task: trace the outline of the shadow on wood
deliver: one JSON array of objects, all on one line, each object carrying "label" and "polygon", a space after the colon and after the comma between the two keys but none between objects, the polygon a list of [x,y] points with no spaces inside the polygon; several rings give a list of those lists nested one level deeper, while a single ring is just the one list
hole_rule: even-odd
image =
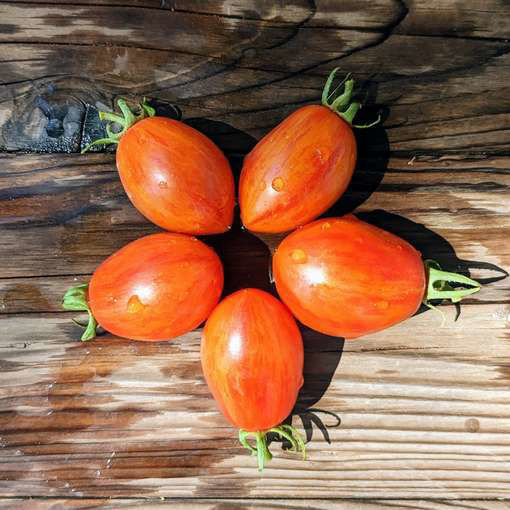
[{"label": "shadow on wood", "polygon": [[388,164],[390,148],[387,134],[383,124],[389,113],[388,108],[375,104],[375,99],[377,92],[377,84],[373,82],[368,82],[365,88],[367,92],[364,101],[365,105],[361,111],[362,115],[356,117],[355,122],[361,125],[373,122],[379,114],[382,120],[373,127],[353,129],[356,139],[358,152],[356,166],[352,179],[346,191],[334,205],[320,217],[328,217],[341,216],[353,211],[365,202],[379,186],[384,176]]},{"label": "shadow on wood", "polygon": [[[331,410],[320,409],[314,407],[326,392],[340,362],[344,346],[345,339],[326,335],[302,326],[302,330],[305,353],[304,368],[303,372],[304,378],[304,383],[300,391],[292,416],[299,416],[305,430],[307,442],[311,441],[313,434],[313,427],[316,426],[321,432],[325,440],[330,444],[330,437],[327,429],[341,425],[341,418]],[[326,424],[319,415],[323,415],[335,418],[333,424]]]},{"label": "shadow on wood", "polygon": [[257,142],[257,140],[248,134],[226,123],[203,118],[194,118],[183,121],[187,124],[193,127],[210,138],[224,153],[230,162],[236,184],[236,193],[244,157],[250,152]]},{"label": "shadow on wood", "polygon": [[[299,417],[302,422],[306,437],[306,442],[310,442],[313,438],[314,426],[318,428],[326,441],[331,443],[328,428],[337,427],[341,424],[341,418],[333,411],[314,407],[326,392],[336,371],[341,358],[344,346],[344,339],[325,335],[301,325],[304,347],[304,367],[303,371],[304,383],[300,390],[295,407],[285,423],[291,424],[294,416]],[[269,434],[267,439],[271,442],[281,442],[284,450],[290,449],[291,445],[287,440],[281,438],[275,434]],[[327,424],[320,415],[334,418],[333,424]]]}]

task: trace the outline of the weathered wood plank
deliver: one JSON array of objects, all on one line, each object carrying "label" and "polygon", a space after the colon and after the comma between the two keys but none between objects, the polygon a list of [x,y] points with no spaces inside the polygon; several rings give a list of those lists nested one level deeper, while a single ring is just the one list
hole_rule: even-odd
[{"label": "weathered wood plank", "polygon": [[[318,101],[325,77],[335,62],[324,65],[312,76],[305,73],[298,76],[282,72],[261,71],[208,63],[199,64],[194,58],[146,54],[148,50],[108,48],[105,59],[100,58],[101,48],[93,47],[85,59],[92,64],[80,64],[85,51],[81,46],[51,47],[44,49],[36,45],[23,48],[21,59],[29,61],[21,66],[13,64],[16,73],[10,77],[16,82],[26,76],[27,82],[4,87],[2,95],[5,99],[0,106],[1,146],[10,150],[34,148],[34,141],[22,134],[34,123],[42,133],[50,120],[36,105],[37,98],[42,97],[51,107],[81,110],[76,98],[93,105],[111,104],[112,96],[134,92],[178,104],[187,118],[198,117],[225,123],[257,140],[300,104]],[[377,79],[371,87],[377,90],[378,103],[392,106],[386,123],[392,150],[423,152],[468,149],[472,152],[496,150],[503,144],[508,144],[508,56],[501,44],[489,41],[486,47],[475,41],[468,41],[470,48],[466,51],[464,41],[459,41],[459,48],[434,39],[394,35],[382,45],[342,59],[342,69],[362,79],[377,73]],[[59,76],[59,69],[40,68],[40,59],[62,69],[62,60],[67,73],[83,77]],[[432,56],[426,65],[414,55],[425,45]],[[92,83],[84,74],[98,73],[102,78]],[[382,75],[380,61],[388,62]],[[35,68],[31,63],[26,54],[33,55]],[[38,75],[54,77],[36,79]],[[9,63],[4,73],[9,76]],[[190,69],[185,74],[177,70]]]},{"label": "weathered wood plank", "polygon": [[[38,96],[57,108],[72,108],[70,124],[84,120],[76,97],[88,104],[111,103],[112,96],[133,92],[179,103],[187,118],[200,116],[226,123],[258,139],[298,104],[317,100],[327,72],[336,64],[362,78],[371,78],[380,104],[391,105],[387,134],[394,150],[423,152],[468,149],[472,151],[496,150],[508,142],[508,47],[505,14],[510,15],[510,8],[503,2],[492,0],[482,9],[477,1],[464,2],[462,7],[445,2],[400,4],[389,0],[370,3],[358,2],[318,5],[314,12],[306,1],[277,10],[260,1],[246,4],[210,2],[186,5],[170,4],[159,10],[153,2],[87,7],[83,5],[10,2],[0,4],[4,30],[0,37],[6,56],[2,64],[3,87],[0,96],[6,100],[0,105],[1,145],[9,150],[26,149],[47,150],[48,140],[39,144],[24,136],[20,125],[35,124],[42,133],[50,120],[34,103]],[[78,146],[61,146],[61,151],[78,150]],[[205,36],[212,22],[214,37]],[[23,23],[30,8],[30,24]],[[58,92],[47,95],[48,86]],[[416,58],[421,53],[428,55],[426,59]]]},{"label": "weathered wood plank", "polygon": [[[342,346],[340,341],[306,331],[305,389],[300,399],[301,406],[322,409],[340,416],[341,425],[327,429],[331,444],[305,419],[313,438],[308,447],[308,461],[299,461],[274,445],[276,456],[260,479],[256,474],[252,459],[238,447],[235,433],[216,410],[203,381],[199,364],[199,330],[171,342],[153,344],[104,338],[86,345],[76,341],[77,328],[69,323],[69,314],[13,316],[0,319],[2,332],[0,356],[4,361],[0,376],[2,448],[0,452],[0,485],[3,494],[185,496],[240,496],[276,497],[283,492],[299,497],[382,497],[390,492],[396,497],[508,497],[510,489],[509,391],[510,339],[509,304],[464,306],[460,321],[454,322],[452,309],[443,328],[431,311],[386,331]],[[335,418],[317,413],[326,424],[334,425]]]},{"label": "weathered wood plank", "polygon": [[[263,20],[248,18],[239,19],[226,16],[203,16],[192,11],[149,9],[96,5],[92,8],[64,3],[60,5],[50,4],[34,5],[30,3],[13,2],[0,4],[4,30],[0,35],[0,42],[48,42],[70,44],[117,44],[121,41],[129,41],[128,46],[137,46],[176,51],[206,56],[240,55],[246,49],[256,47],[274,49],[289,43],[289,27],[284,24],[267,23]],[[352,30],[347,24],[341,28],[333,27],[332,31],[343,41],[342,51],[348,53],[355,47],[374,40],[378,36],[371,33]],[[328,37],[329,31],[320,31],[313,35],[318,44],[308,47],[309,51],[318,52],[322,36]],[[295,22],[298,28],[312,15],[313,11],[306,8]],[[291,38],[292,44],[305,36],[307,31],[305,27]],[[31,10],[27,19],[27,9]]]},{"label": "weathered wood plank", "polygon": [[[2,507],[8,510],[36,510],[91,509],[106,510],[122,508],[132,508],[148,510],[170,508],[177,510],[197,509],[202,510],[246,510],[275,509],[296,510],[300,509],[315,510],[451,510],[453,502],[445,500],[365,500],[331,499],[324,500],[310,499],[305,500],[293,499],[202,499],[198,498],[188,499],[178,499],[164,498],[164,500],[146,499],[110,499],[104,498],[88,499],[84,498],[74,499],[60,499],[56,498],[46,499],[30,498],[32,499],[6,499],[3,503]],[[457,500],[454,505],[456,510],[507,510],[509,502],[503,501],[471,500]]]},{"label": "weathered wood plank", "polygon": [[[334,2],[314,4],[301,0],[284,3],[277,6],[260,0],[249,0],[242,2],[213,0],[206,2],[199,0],[187,0],[183,2],[171,0],[110,0],[106,3],[119,9],[127,7],[158,10],[161,15],[164,10],[177,14],[188,14],[221,17],[240,20],[263,21],[277,25],[288,24],[304,24],[308,27],[326,28],[339,27],[353,27],[373,30],[384,26],[384,20],[391,16],[402,21],[396,32],[409,34],[446,35],[457,37],[501,38],[508,37],[508,25],[503,21],[508,12],[508,6],[500,0],[468,0],[459,5],[443,0],[424,3],[411,0],[405,3],[386,0],[371,2],[365,0],[344,2],[340,5]],[[47,0],[32,0],[28,3],[32,5],[50,6],[55,3]],[[98,6],[97,0],[81,0],[75,4]],[[2,3],[28,5],[24,0],[11,0]]]},{"label": "weathered wood plank", "polygon": [[506,19],[508,15],[508,5],[502,0],[469,0],[459,4],[453,3],[448,0],[434,0],[434,2],[423,2],[413,0],[405,2],[409,11],[407,16],[395,31],[399,33],[435,35],[439,34],[453,37],[490,38],[509,38],[510,30]]}]

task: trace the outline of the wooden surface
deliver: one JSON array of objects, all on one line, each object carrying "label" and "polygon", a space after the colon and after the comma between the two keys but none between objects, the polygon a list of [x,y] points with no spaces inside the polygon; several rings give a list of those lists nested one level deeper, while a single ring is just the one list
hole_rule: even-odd
[{"label": "wooden surface", "polygon": [[[510,4],[505,0],[264,1],[132,0],[39,2],[0,1],[0,507],[21,509],[163,507],[217,509],[294,508],[332,509],[508,509],[510,502],[510,283],[510,159]],[[347,343],[305,329],[305,384],[292,420],[308,438],[308,461],[302,462],[273,442],[274,459],[261,476],[209,396],[199,368],[199,330],[168,343],[149,344],[119,340],[107,335],[85,345],[78,341],[80,331],[60,308],[62,292],[76,281],[86,281],[101,260],[129,241],[156,230],[133,209],[123,192],[111,153],[79,155],[79,149],[100,131],[96,107],[111,107],[115,97],[152,97],[160,114],[176,116],[171,104],[178,105],[184,119],[213,138],[227,154],[238,174],[243,157],[260,137],[301,104],[318,101],[325,78],[334,65],[360,79],[367,99],[366,118],[382,110],[383,126],[357,133],[361,156],[351,188],[329,214],[339,214],[356,209],[362,217],[411,241],[424,255],[485,282],[484,289],[459,307],[445,306],[446,322],[429,310],[387,331]],[[225,262],[227,293],[246,285],[271,290],[268,274],[270,254],[264,243],[236,225],[229,234],[208,239]]]}]

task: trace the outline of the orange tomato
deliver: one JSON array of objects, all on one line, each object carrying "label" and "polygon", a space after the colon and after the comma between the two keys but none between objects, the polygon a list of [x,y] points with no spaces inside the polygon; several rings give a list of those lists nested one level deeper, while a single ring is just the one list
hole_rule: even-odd
[{"label": "orange tomato", "polygon": [[256,232],[274,233],[287,231],[311,221],[332,206],[345,191],[351,179],[355,167],[357,150],[355,138],[350,124],[326,106],[310,105],[301,108],[293,113],[261,140],[245,158],[240,178],[239,195],[242,223],[249,229]]},{"label": "orange tomato", "polygon": [[278,300],[266,292],[256,289],[243,289],[232,294],[223,300],[214,310],[207,321],[202,335],[201,358],[205,379],[223,414],[236,427],[250,431],[264,431],[280,424],[290,413],[296,401],[298,392],[303,383],[303,347],[301,335],[296,323],[288,309]]},{"label": "orange tomato", "polygon": [[[192,330],[204,322],[219,300],[223,286],[223,269],[220,259],[213,250],[194,237],[173,233],[161,233],[147,236],[130,243],[105,260],[94,273],[88,286],[88,298],[85,302],[86,286],[69,290],[64,299],[64,308],[78,310],[88,310],[92,321],[96,321],[106,330],[116,335],[132,339],[152,341],[167,340]],[[86,334],[82,339],[86,340],[94,337],[95,329],[94,323]]]},{"label": "orange tomato", "polygon": [[273,273],[278,294],[300,321],[311,328],[329,335],[353,338],[384,329],[408,318],[417,311],[425,297],[426,282],[425,269],[420,253],[404,240],[388,232],[348,215],[340,218],[328,218],[316,221],[294,232],[285,238],[278,247],[273,258]]},{"label": "orange tomato", "polygon": [[222,233],[231,228],[235,198],[234,180],[230,166],[225,156],[210,139],[195,129],[179,121],[161,117],[154,117],[154,110],[144,102],[140,106],[140,114],[135,117],[123,99],[117,101],[124,117],[107,112],[100,112],[100,119],[121,125],[124,129],[119,133],[113,133],[107,124],[108,138],[97,140],[85,148],[84,153],[91,145],[117,143],[116,162],[121,181],[128,197],[141,214],[160,227],[177,232],[200,235]]},{"label": "orange tomato", "polygon": [[[292,315],[282,303],[271,295],[258,289],[243,289],[225,298],[214,310],[207,321],[202,335],[201,358],[203,372],[208,385],[222,413],[235,427],[239,427],[239,437],[241,444],[258,456],[259,471],[263,469],[264,463],[272,458],[267,446],[266,435],[269,431],[289,440],[293,451],[305,453],[305,445],[298,431],[288,424],[281,424],[290,413],[296,401],[299,390],[303,383],[303,346],[300,332]],[[247,442],[250,437],[255,439],[255,447]]]},{"label": "orange tomato", "polygon": [[126,131],[120,140],[116,156],[117,166],[122,183],[128,196],[137,209],[152,222],[168,230],[193,234],[211,234],[225,232],[232,224],[235,192],[233,176],[228,162],[224,155],[210,139],[193,128],[181,122],[161,117],[153,117],[142,120]]},{"label": "orange tomato", "polygon": [[322,105],[310,105],[302,107],[289,116],[260,141],[245,158],[240,178],[239,191],[239,200],[243,224],[252,231],[264,233],[276,233],[288,231],[305,224],[321,215],[339,199],[349,184],[356,164],[357,148],[352,126],[363,128],[372,126],[379,122],[380,118],[370,124],[361,126],[352,124],[361,104],[351,99],[355,81],[348,76],[331,92],[331,87],[338,69],[337,67],[329,75],[322,94]]}]

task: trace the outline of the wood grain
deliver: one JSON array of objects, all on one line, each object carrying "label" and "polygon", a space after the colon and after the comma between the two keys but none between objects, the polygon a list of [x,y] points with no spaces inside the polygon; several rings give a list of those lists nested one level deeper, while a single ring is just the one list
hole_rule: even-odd
[{"label": "wood grain", "polygon": [[[188,509],[213,510],[243,510],[276,509],[296,510],[300,509],[315,510],[333,509],[354,510],[451,510],[452,502],[445,500],[371,500],[367,501],[359,500],[330,500],[254,499],[201,499],[197,498],[189,499],[178,499],[164,498],[164,500],[146,499],[112,499],[103,498],[87,499],[83,498],[75,499],[64,499],[52,498],[47,500],[27,499],[6,499],[2,506],[9,510],[42,510],[81,509],[95,509],[108,510],[120,508],[131,508],[151,510],[155,509],[174,508],[178,510]],[[462,510],[506,510],[506,503],[502,501],[472,500],[456,501],[455,508]]]},{"label": "wood grain", "polygon": [[[7,508],[239,508],[444,509],[499,510],[508,507],[510,496],[510,278],[510,94],[510,7],[505,0],[395,0],[266,2],[262,0],[139,0],[21,1],[0,1],[0,230],[0,506]],[[457,322],[455,306],[442,306],[447,321],[425,309],[404,324],[350,343],[305,330],[305,384],[292,419],[308,438],[308,461],[302,462],[273,442],[274,459],[261,476],[216,407],[202,379],[199,363],[199,329],[170,343],[148,344],[103,336],[89,345],[78,342],[79,329],[60,308],[61,295],[68,286],[86,279],[104,258],[127,242],[158,230],[133,209],[122,190],[111,153],[79,155],[80,149],[101,131],[96,109],[111,109],[119,95],[134,101],[150,96],[160,115],[176,116],[171,104],[179,106],[184,121],[206,133],[226,152],[237,176],[244,156],[259,139],[296,107],[319,99],[325,78],[335,65],[359,78],[358,94],[366,96],[365,119],[382,112],[383,126],[357,133],[360,157],[351,188],[327,214],[352,212],[409,240],[428,258],[435,258],[447,269],[470,274],[484,283],[483,290],[462,304]],[[204,239],[218,251],[225,265],[226,293],[248,285],[270,290],[268,246],[236,224],[229,234]]]},{"label": "wood grain", "polygon": [[[197,498],[189,499],[178,499],[164,498],[164,500],[152,499],[109,499],[105,498],[87,499],[83,498],[75,499],[64,499],[52,498],[47,500],[27,499],[6,499],[2,506],[9,510],[37,510],[90,509],[111,510],[121,508],[132,508],[149,510],[169,508],[180,510],[196,509],[203,510],[257,510],[261,509],[288,510],[304,509],[309,510],[328,510],[332,509],[349,510],[451,510],[453,502],[445,500],[371,500],[367,501],[342,499],[338,500],[330,499],[326,500],[272,499],[201,499]],[[469,500],[455,502],[454,508],[460,510],[507,510],[507,503],[503,501]]]}]

